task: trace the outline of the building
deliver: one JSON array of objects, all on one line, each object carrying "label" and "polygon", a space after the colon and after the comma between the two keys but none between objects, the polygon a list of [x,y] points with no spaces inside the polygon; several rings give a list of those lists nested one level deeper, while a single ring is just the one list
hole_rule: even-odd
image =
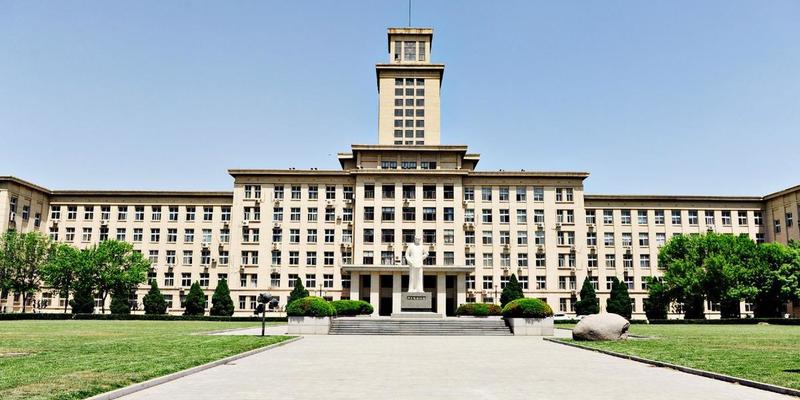
[{"label": "building", "polygon": [[[464,302],[495,302],[512,273],[517,275],[527,296],[545,299],[556,310],[570,314],[582,281],[589,276],[604,306],[613,276],[626,283],[634,302],[634,317],[643,318],[643,300],[647,294],[645,277],[660,275],[657,251],[672,235],[711,231],[747,235],[759,242],[800,239],[800,229],[793,219],[800,201],[800,185],[765,197],[585,195],[586,172],[478,171],[479,156],[462,145],[441,145],[439,94],[445,65],[431,62],[433,30],[417,28],[389,28],[388,33],[389,62],[376,65],[379,102],[378,144],[352,145],[350,151],[338,154],[341,170],[239,169],[228,170],[234,181],[232,192],[122,191],[50,190],[13,177],[0,177],[0,229],[39,230],[56,240],[84,247],[109,239],[129,241],[153,263],[149,278],[157,281],[174,313],[181,312],[181,303],[192,282],[198,281],[209,296],[219,280],[228,279],[238,315],[252,314],[258,293],[269,291],[284,303],[298,277],[312,293],[332,299],[367,299],[381,316],[400,311],[400,293],[408,287],[407,267],[402,262],[403,247],[419,235],[431,247],[424,278],[425,289],[433,294],[436,312],[450,314]],[[54,311],[63,306],[63,300],[45,291],[38,297]],[[7,311],[20,309],[19,299],[12,295],[2,306]],[[148,287],[142,286],[133,299],[139,304]],[[715,315],[718,305],[707,304],[709,315]]]}]

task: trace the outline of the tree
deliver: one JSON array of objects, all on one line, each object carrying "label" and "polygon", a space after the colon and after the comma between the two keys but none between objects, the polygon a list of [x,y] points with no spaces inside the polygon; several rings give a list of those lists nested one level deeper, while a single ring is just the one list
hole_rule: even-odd
[{"label": "tree", "polygon": [[77,265],[74,271],[74,279],[72,285],[73,299],[69,301],[70,306],[73,314],[90,314],[94,312],[95,304],[95,289],[97,285],[98,277],[97,267],[94,261],[95,255],[94,248],[80,249],[80,257],[82,262]]},{"label": "tree", "polygon": [[206,303],[206,299],[204,294],[198,282],[192,284],[189,292],[186,297],[185,302],[185,310],[184,315],[197,315],[202,316],[205,312]]},{"label": "tree", "polygon": [[210,310],[210,315],[215,316],[231,316],[234,312],[234,305],[230,295],[230,291],[227,283],[225,279],[218,282],[218,284],[212,296],[212,306]]},{"label": "tree", "polygon": [[668,309],[672,300],[672,297],[668,289],[663,283],[661,278],[649,277],[645,277],[648,287],[648,297],[644,299],[643,305],[646,316],[648,320],[663,319],[667,319]]},{"label": "tree", "polygon": [[13,230],[9,230],[0,238],[2,253],[0,253],[0,264],[5,272],[6,288],[18,293],[21,297],[23,314],[25,312],[25,308],[32,296],[41,288],[41,271],[48,262],[53,252],[54,247],[49,238],[38,232],[32,232],[21,234]]},{"label": "tree", "polygon": [[518,281],[516,275],[512,274],[509,281],[503,289],[500,297],[501,307],[503,307],[507,304],[516,299],[524,298],[522,287]]},{"label": "tree", "polygon": [[777,243],[766,243],[758,246],[758,253],[753,268],[749,269],[744,279],[747,284],[747,298],[753,302],[754,308],[754,316],[758,318],[773,318],[783,316],[783,303],[800,298],[800,246],[795,242],[787,246]]},{"label": "tree", "polygon": [[588,277],[586,277],[583,283],[580,293],[580,300],[575,303],[575,310],[577,315],[586,315],[599,313],[599,300],[592,284]]},{"label": "tree", "polygon": [[94,312],[95,302],[92,289],[84,285],[78,285],[73,292],[73,297],[69,302],[73,314],[90,314]]},{"label": "tree", "polygon": [[131,306],[129,298],[129,293],[121,292],[123,291],[113,290],[111,293],[111,297],[110,312],[113,314],[130,314],[131,310]]},{"label": "tree", "polygon": [[631,319],[632,312],[631,301],[626,284],[622,283],[615,277],[612,278],[612,287],[609,299],[607,301],[606,312],[618,314],[629,320]]},{"label": "tree", "polygon": [[129,243],[113,240],[107,240],[99,244],[94,250],[93,261],[96,267],[98,296],[102,299],[102,312],[105,313],[105,301],[108,295],[113,291],[125,296],[146,280],[146,273],[150,267],[149,261],[143,257],[141,253],[133,251],[133,246]]},{"label": "tree", "polygon": [[167,305],[163,295],[160,291],[158,287],[157,282],[153,280],[149,291],[143,298],[143,303],[145,314],[165,314],[167,309]]},{"label": "tree", "polygon": [[295,281],[293,290],[291,292],[287,301],[287,306],[295,300],[309,296],[309,292],[304,287],[300,278],[298,276]]},{"label": "tree", "polygon": [[67,313],[67,309],[69,302],[69,296],[75,282],[77,272],[82,266],[85,261],[83,252],[68,244],[60,243],[55,245],[53,255],[47,264],[42,268],[42,279],[46,285],[56,290],[61,298],[65,299],[64,304],[64,313]]}]

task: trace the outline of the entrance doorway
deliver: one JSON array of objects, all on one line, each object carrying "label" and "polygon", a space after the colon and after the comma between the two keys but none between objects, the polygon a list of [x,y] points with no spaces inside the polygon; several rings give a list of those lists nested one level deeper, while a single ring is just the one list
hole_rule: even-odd
[{"label": "entrance doorway", "polygon": [[381,316],[391,316],[393,305],[393,297],[392,293],[393,287],[393,275],[380,275],[378,314]]},{"label": "entrance doorway", "polygon": [[370,275],[360,275],[359,290],[359,296],[361,300],[368,302],[370,301],[371,277]]},{"label": "entrance doorway", "polygon": [[446,278],[446,315],[449,316],[454,316],[457,308],[456,283],[457,277],[454,275],[447,275]]}]

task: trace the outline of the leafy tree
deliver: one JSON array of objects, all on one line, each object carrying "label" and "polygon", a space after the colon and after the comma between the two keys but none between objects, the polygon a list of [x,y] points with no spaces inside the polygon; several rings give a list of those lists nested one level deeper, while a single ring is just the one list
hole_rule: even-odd
[{"label": "leafy tree", "polygon": [[210,315],[215,316],[231,316],[234,312],[234,305],[230,295],[230,291],[226,280],[222,279],[218,284],[212,296],[212,306],[210,310]]},{"label": "leafy tree", "polygon": [[198,282],[192,284],[189,292],[186,297],[185,302],[185,310],[184,315],[198,315],[202,316],[205,312],[206,303],[206,299],[204,294]]},{"label": "leafy tree", "polygon": [[120,293],[129,293],[146,280],[146,273],[150,266],[149,261],[143,257],[141,253],[133,251],[133,246],[129,243],[113,240],[107,240],[99,244],[94,250],[93,261],[96,267],[98,295],[103,299],[102,312],[105,312],[105,301],[109,293],[113,291]]},{"label": "leafy tree", "polygon": [[512,274],[507,284],[503,290],[500,297],[501,307],[503,307],[507,304],[514,300],[519,299],[524,297],[521,284],[519,283],[515,274]]},{"label": "leafy tree", "polygon": [[614,276],[612,279],[612,287],[609,299],[607,301],[606,312],[618,314],[629,320],[631,319],[632,312],[631,301],[626,284],[622,283]]},{"label": "leafy tree", "polygon": [[599,313],[599,300],[593,286],[587,276],[583,283],[580,293],[580,300],[575,303],[576,315],[586,315]]},{"label": "leafy tree", "polygon": [[131,306],[129,298],[129,292],[114,290],[111,293],[111,297],[110,312],[113,314],[130,314],[131,310]]},{"label": "leafy tree", "polygon": [[165,314],[167,309],[167,305],[163,295],[160,291],[158,287],[157,282],[153,280],[149,291],[143,298],[143,303],[145,314]]},{"label": "leafy tree", "polygon": [[667,319],[668,309],[672,300],[671,295],[668,289],[663,283],[661,278],[649,277],[645,277],[648,285],[648,297],[644,299],[643,305],[646,316],[648,320],[661,319]]},{"label": "leafy tree", "polygon": [[309,291],[303,287],[302,280],[298,277],[297,277],[294,284],[294,287],[290,294],[287,302],[287,306],[295,300],[309,296]]},{"label": "leafy tree", "polygon": [[748,297],[754,303],[754,315],[758,318],[781,317],[783,312],[783,303],[800,298],[800,246],[795,242],[787,246],[777,243],[762,244],[758,246],[758,253],[753,268],[749,269],[744,279],[747,283]]},{"label": "leafy tree", "polygon": [[67,313],[68,302],[69,296],[75,282],[77,271],[82,267],[85,260],[84,253],[69,244],[61,243],[55,245],[53,255],[47,264],[42,268],[42,278],[46,285],[56,290],[61,298],[65,299],[64,306],[64,313]]},{"label": "leafy tree", "polygon": [[662,248],[658,255],[659,266],[665,269],[663,281],[676,301],[683,302],[686,319],[704,319],[703,305],[704,299],[704,285],[706,281],[705,271],[702,266],[702,258],[704,253],[699,235],[681,235],[671,238]]},{"label": "leafy tree", "polygon": [[19,233],[13,230],[8,230],[0,239],[0,264],[5,276],[5,287],[21,295],[23,314],[25,311],[25,307],[34,294],[41,288],[41,273],[44,266],[48,263],[53,252],[54,247],[50,239],[39,232]]}]

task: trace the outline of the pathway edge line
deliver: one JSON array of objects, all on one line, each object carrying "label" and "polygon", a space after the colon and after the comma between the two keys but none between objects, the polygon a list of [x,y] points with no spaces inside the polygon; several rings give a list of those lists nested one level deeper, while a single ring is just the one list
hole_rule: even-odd
[{"label": "pathway edge line", "polygon": [[116,399],[131,394],[190,375],[240,359],[282,346],[302,339],[302,335],[262,347],[261,347],[213,361],[166,375],[154,378],[90,397],[85,400],[107,400]]},{"label": "pathway edge line", "polygon": [[800,390],[790,388],[751,380],[714,372],[692,368],[660,361],[653,360],[640,357],[612,351],[584,346],[576,343],[563,341],[555,338],[542,338],[546,341],[576,348],[593,351],[607,355],[630,360],[655,366],[677,370],[682,372],[731,383],[733,383],[758,389],[791,396],[800,397]]}]

